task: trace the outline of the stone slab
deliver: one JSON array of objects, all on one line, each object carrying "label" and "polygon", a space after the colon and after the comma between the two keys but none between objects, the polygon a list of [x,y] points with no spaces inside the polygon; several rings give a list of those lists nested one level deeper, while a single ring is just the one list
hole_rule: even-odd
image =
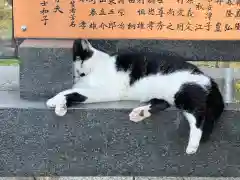
[{"label": "stone slab", "polygon": [[[139,39],[133,40],[113,39],[115,40],[100,39],[92,40],[88,40],[97,48],[103,51],[107,52],[111,54],[118,52],[135,52],[133,51],[148,52],[171,51],[175,53],[191,59],[194,61],[217,61],[221,60],[228,61],[240,61],[240,41],[202,41],[180,40],[147,40]],[[24,39],[22,38],[16,38],[17,45],[20,45]]]},{"label": "stone slab", "polygon": [[[0,82],[0,90],[13,90],[18,91],[19,89],[19,71],[20,67],[16,65],[17,66],[0,66],[0,77],[1,75]],[[211,68],[201,67],[202,72],[203,71],[210,76],[216,79],[223,79],[225,74],[224,73],[224,68]],[[234,69],[233,75],[234,79],[240,79],[240,72],[238,69]]]},{"label": "stone slab", "polygon": [[201,41],[179,40],[140,40],[142,39],[136,40],[125,40],[119,39],[113,40],[100,39],[96,40],[90,40],[93,45],[97,48],[107,52],[111,54],[111,53],[122,52],[153,52],[170,51],[172,52],[193,60],[194,61],[200,60],[207,61],[217,61],[221,60],[228,61],[240,61],[240,41]]},{"label": "stone slab", "polygon": [[0,177],[0,180],[133,180],[133,177],[75,177],[71,176],[67,177],[63,176],[65,177]]},{"label": "stone slab", "polygon": [[[1,97],[0,105],[0,109],[8,108],[27,109],[35,109],[46,110],[47,108],[45,104],[45,101],[35,101],[25,100],[20,98],[20,92],[18,91],[0,91],[0,99]],[[98,103],[84,104],[68,108],[71,110],[105,110],[103,109],[112,110],[127,110],[132,109],[138,106],[140,104],[136,101],[120,101],[122,102],[118,102]],[[240,105],[236,103],[230,103],[225,105],[225,110],[230,111],[240,111]],[[170,108],[165,111],[171,110],[169,111],[176,110],[175,108],[174,108]]]},{"label": "stone slab", "polygon": [[105,177],[97,177],[99,176],[91,177],[75,177],[71,176],[67,177],[66,176],[62,177],[37,177],[33,178],[29,177],[0,177],[0,180],[240,180],[240,178],[226,177],[220,178],[214,177],[210,178],[212,177],[115,177],[111,176]]},{"label": "stone slab", "polygon": [[[140,176],[195,177],[240,177],[240,159],[235,157],[239,156],[240,138],[240,119],[239,104],[235,109],[227,108],[210,141],[206,144],[202,144],[197,154],[192,156],[186,155],[185,150],[187,144],[188,134],[188,126],[187,122],[182,120],[179,112],[173,109],[160,113],[145,121],[138,123],[134,123],[128,120],[128,115],[132,108],[137,106],[137,102],[125,102],[105,103],[82,105],[71,108],[66,116],[57,118],[52,109],[47,109],[44,102],[29,102],[26,100],[20,100],[19,95],[13,94],[7,100],[8,93],[0,94],[1,99],[0,108],[0,127],[1,131],[0,136],[0,162],[0,174],[3,176],[38,176],[42,175],[49,176]],[[5,99],[1,98],[5,95]]]},{"label": "stone slab", "polygon": [[116,177],[110,176],[112,177],[60,177],[59,180],[133,180],[133,177]]},{"label": "stone slab", "polygon": [[[58,180],[61,178],[59,177],[47,177],[41,176],[43,177],[35,177],[35,179],[33,180]],[[69,180],[73,179],[71,176]]]},{"label": "stone slab", "polygon": [[135,177],[135,180],[184,180],[184,178],[182,177]]},{"label": "stone slab", "polygon": [[222,177],[218,178],[214,177],[216,178],[201,177],[195,177],[194,179],[190,177],[184,177],[183,180],[240,180],[240,178],[228,177],[226,178]]},{"label": "stone slab", "polygon": [[240,180],[240,178],[226,177],[135,177],[135,180]]},{"label": "stone slab", "polygon": [[0,177],[0,180],[35,180],[34,177]]},{"label": "stone slab", "polygon": [[0,180],[34,180],[34,178],[32,177],[0,177]]},{"label": "stone slab", "polygon": [[72,64],[73,56],[72,49],[73,45],[73,41],[69,40],[25,40],[19,47],[19,56],[21,61],[20,66],[20,90],[22,98],[27,99],[33,100],[44,98],[48,98],[61,91],[68,88],[72,87],[73,83],[73,62]]},{"label": "stone slab", "polygon": [[19,66],[0,66],[0,88],[1,92],[3,90],[13,91],[12,90],[18,91],[19,89]]}]

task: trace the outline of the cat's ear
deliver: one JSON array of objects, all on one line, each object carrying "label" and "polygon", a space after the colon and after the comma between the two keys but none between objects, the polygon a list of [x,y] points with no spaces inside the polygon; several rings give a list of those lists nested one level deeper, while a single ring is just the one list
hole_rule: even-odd
[{"label": "cat's ear", "polygon": [[87,50],[87,51],[91,49],[92,47],[89,41],[85,39],[82,39],[81,41],[81,45],[83,49],[83,50]]}]

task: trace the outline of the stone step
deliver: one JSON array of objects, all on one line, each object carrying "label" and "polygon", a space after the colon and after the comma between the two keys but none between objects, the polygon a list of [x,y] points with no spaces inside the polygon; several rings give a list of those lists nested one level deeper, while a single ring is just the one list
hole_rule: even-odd
[{"label": "stone step", "polygon": [[220,178],[198,177],[120,177],[113,176],[107,177],[75,177],[69,176],[71,177],[3,177],[1,178],[0,176],[0,180],[240,180],[240,178],[234,178],[230,177]]},{"label": "stone step", "polygon": [[1,143],[0,148],[1,152],[0,157],[0,172],[1,176],[39,176],[43,175],[72,176],[153,176],[160,177],[164,176],[179,177],[240,177],[240,159],[238,158],[240,145],[240,116],[238,104],[229,104],[226,109],[224,114],[209,142],[201,145],[196,155],[186,155],[185,150],[187,144],[188,134],[188,124],[183,119],[180,113],[173,108],[158,114],[149,119],[139,123],[134,123],[128,120],[128,115],[132,108],[136,107],[139,104],[135,102],[118,102],[81,105],[70,109],[65,117],[57,117],[52,109],[46,108],[44,101],[35,101],[21,100],[19,91],[2,91],[0,94],[0,126],[1,130],[0,137]]},{"label": "stone step", "polygon": [[[0,66],[0,76],[2,77],[0,80],[0,91],[3,90],[19,90],[19,66]],[[201,68],[205,73],[214,78],[219,85],[222,93],[223,93],[224,96],[224,88],[225,90],[224,81],[224,68],[209,68],[201,67]],[[239,92],[240,88],[240,82],[239,84],[240,76],[240,71],[236,70],[238,69],[233,69],[233,76],[234,80],[232,86],[233,84],[233,101],[240,100],[239,98],[240,94]],[[36,81],[38,80],[34,78],[31,80]],[[71,83],[72,80],[69,80],[68,83]],[[26,89],[22,89],[23,92],[27,90]],[[29,91],[27,91],[26,93],[28,96]],[[59,92],[59,91],[60,90],[56,91]]]},{"label": "stone step", "polygon": [[[73,84],[73,80],[74,72],[72,60],[73,58],[73,52],[74,40],[51,40],[27,39],[22,42],[19,46],[18,50],[18,54],[21,62],[20,67],[20,87],[21,97],[25,99],[32,100],[38,100],[42,98],[46,98],[52,96],[58,92],[68,88],[71,88]],[[111,47],[119,47],[113,51],[116,52],[120,52],[124,49],[131,50],[129,46],[133,40],[128,43],[127,44],[128,40],[124,41],[116,41],[112,43]],[[217,51],[215,49],[213,54],[211,52],[212,59],[219,60],[219,59],[224,59],[224,56],[228,56],[228,54],[220,53],[216,56],[214,55]],[[182,45],[177,48],[168,48],[173,45],[169,40],[169,43],[171,43],[164,47],[170,46],[166,49],[173,49],[177,54],[177,49],[183,52],[185,51]],[[135,48],[139,49],[140,48],[145,51],[149,51],[150,49],[143,48],[148,46],[141,46],[141,40],[139,43],[135,44]],[[152,48],[155,49],[153,52],[166,51],[163,49],[159,50],[159,44],[151,44]],[[220,76],[217,78],[221,78],[224,74],[223,71],[219,74],[211,69],[210,73],[215,76]],[[93,46],[102,50],[101,45],[105,44],[104,42],[103,44],[98,41],[98,45],[93,42]],[[201,56],[208,51],[205,45],[204,47],[204,51],[197,50],[197,54],[201,51]],[[231,59],[235,60],[239,56],[232,54],[230,55],[235,57]],[[185,55],[182,54],[183,57],[189,57],[186,53]],[[200,59],[208,59],[206,56]],[[235,47],[231,49],[233,49],[237,52]],[[177,44],[179,45],[182,43],[178,42]],[[159,41],[160,44],[164,42]],[[225,50],[227,48],[224,46]],[[221,58],[216,57],[221,56]],[[240,74],[238,71],[238,75]]]},{"label": "stone step", "polygon": [[19,90],[19,66],[0,66],[0,77],[1,75],[0,82],[0,91],[10,90],[9,91],[15,90]]},{"label": "stone step", "polygon": [[15,49],[11,47],[0,47],[0,58],[13,57],[14,57],[15,53]]}]

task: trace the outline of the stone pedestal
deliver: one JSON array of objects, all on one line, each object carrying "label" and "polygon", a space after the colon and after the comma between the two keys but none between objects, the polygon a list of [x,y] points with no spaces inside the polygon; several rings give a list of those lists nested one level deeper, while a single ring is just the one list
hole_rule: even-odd
[{"label": "stone pedestal", "polygon": [[73,84],[73,52],[72,54],[73,40],[25,40],[19,47],[19,54],[21,62],[20,65],[20,94],[21,98],[26,99],[32,100],[37,99],[44,99],[49,98],[59,92],[65,89],[71,88]]}]

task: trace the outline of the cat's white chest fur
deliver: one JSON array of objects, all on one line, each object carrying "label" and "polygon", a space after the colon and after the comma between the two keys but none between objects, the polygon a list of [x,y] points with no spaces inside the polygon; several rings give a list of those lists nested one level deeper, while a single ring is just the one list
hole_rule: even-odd
[{"label": "cat's white chest fur", "polygon": [[90,73],[86,76],[77,81],[73,87],[74,88],[89,89],[87,88],[96,89],[95,94],[95,96],[100,96],[105,95],[106,99],[106,101],[110,101],[115,99],[119,100],[123,100],[130,88],[129,81],[129,77],[128,73],[124,72],[116,72],[113,66],[113,64],[108,64],[107,62],[104,67],[100,67],[96,69]]}]

